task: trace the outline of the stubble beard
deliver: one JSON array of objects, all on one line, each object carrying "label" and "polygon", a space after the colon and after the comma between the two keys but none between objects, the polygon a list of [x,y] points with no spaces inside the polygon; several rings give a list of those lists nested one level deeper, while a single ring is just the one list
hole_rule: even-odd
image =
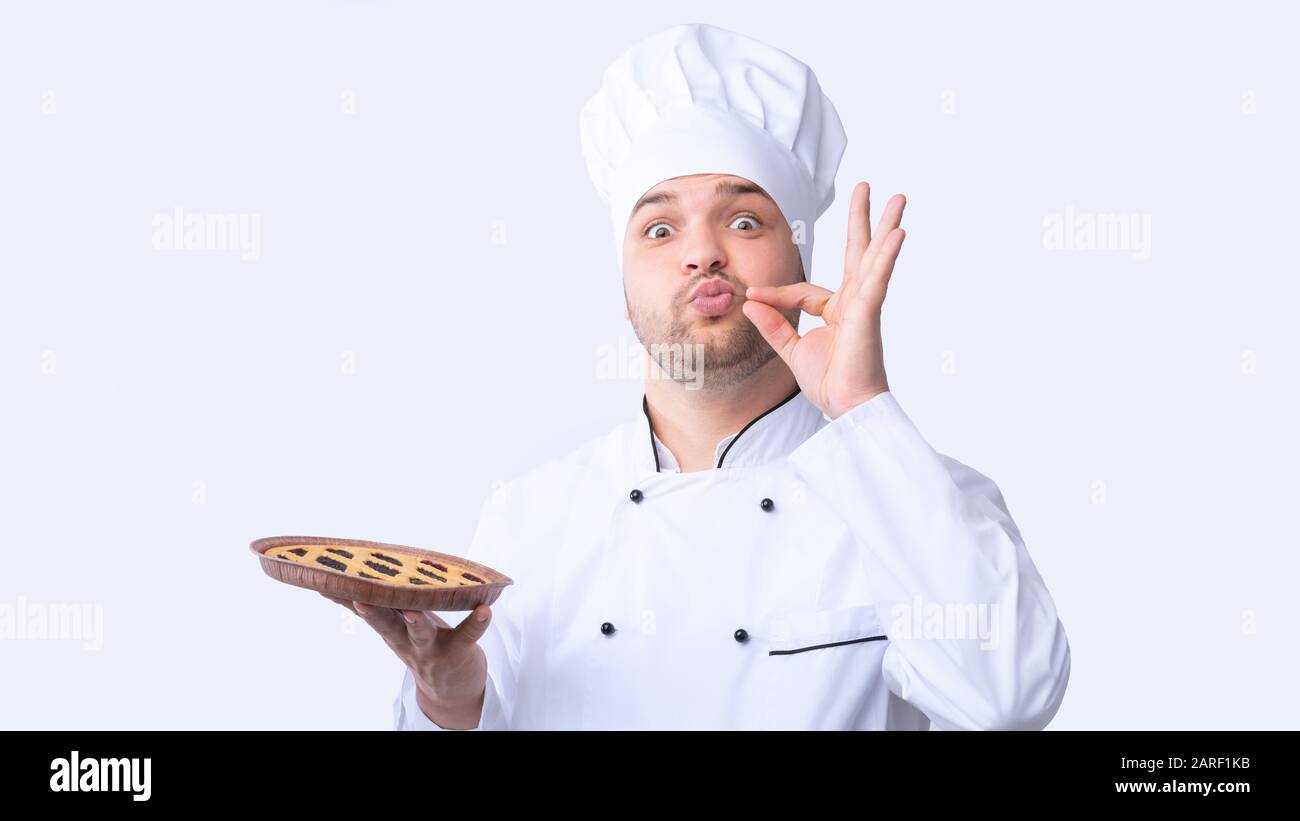
[{"label": "stubble beard", "polygon": [[[659,377],[710,389],[726,389],[744,382],[777,355],[758,329],[740,310],[739,304],[721,317],[705,317],[694,314],[685,299],[674,299],[670,317],[661,312],[643,310],[627,304],[634,331],[653,362],[658,365]],[[799,313],[798,308],[780,312],[796,329]],[[729,279],[736,288],[738,301],[743,303],[743,286]]]}]

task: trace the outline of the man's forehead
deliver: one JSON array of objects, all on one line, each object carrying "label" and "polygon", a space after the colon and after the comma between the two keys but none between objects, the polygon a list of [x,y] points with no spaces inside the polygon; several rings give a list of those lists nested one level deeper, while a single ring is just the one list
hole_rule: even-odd
[{"label": "man's forehead", "polygon": [[707,191],[713,198],[734,197],[746,194],[758,194],[775,204],[769,194],[760,186],[745,178],[732,175],[703,174],[671,178],[656,185],[640,198],[632,211],[632,217],[643,207],[654,204],[678,204],[682,197],[678,195],[694,189],[703,193]]}]

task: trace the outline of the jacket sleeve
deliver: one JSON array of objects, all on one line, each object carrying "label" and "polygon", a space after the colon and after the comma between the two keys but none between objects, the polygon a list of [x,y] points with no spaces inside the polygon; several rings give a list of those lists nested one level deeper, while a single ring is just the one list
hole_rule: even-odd
[{"label": "jacket sleeve", "polygon": [[[410,669],[406,668],[401,690],[394,704],[394,728],[398,730],[447,730],[432,721],[423,711],[417,702],[414,676]],[[484,698],[484,703],[479,725],[470,729],[475,730],[498,729],[509,729],[504,719],[503,707],[499,693],[489,672]]]},{"label": "jacket sleeve", "polygon": [[[512,585],[506,587],[491,606],[492,618],[487,630],[479,642],[486,654],[488,670],[483,709],[477,730],[508,730],[511,725],[511,708],[515,700],[517,682],[519,634],[517,615],[512,604]],[[513,543],[507,531],[505,504],[489,496],[481,508],[477,530],[465,558],[505,571],[513,564],[508,556]],[[393,705],[395,730],[445,730],[428,718],[417,703],[414,673],[405,667],[404,679]],[[470,615],[471,611],[434,611],[447,623],[454,626]]]},{"label": "jacket sleeve", "polygon": [[[1070,652],[1064,626],[996,485],[986,476],[930,448],[891,393],[885,392],[839,416],[808,439],[789,456],[806,487],[844,520],[857,542],[866,584],[890,642],[883,659],[883,675],[890,691],[926,714],[939,729],[1043,729],[1058,711],[1070,674]],[[951,613],[969,620],[983,612],[982,631],[956,628]]]}]

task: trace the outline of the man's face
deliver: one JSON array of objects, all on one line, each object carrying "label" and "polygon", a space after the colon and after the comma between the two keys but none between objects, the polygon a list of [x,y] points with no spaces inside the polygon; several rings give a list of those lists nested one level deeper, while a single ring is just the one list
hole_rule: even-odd
[{"label": "man's face", "polygon": [[[640,341],[667,376],[681,382],[696,381],[711,387],[732,385],[744,380],[776,355],[740,308],[747,286],[780,286],[805,280],[801,259],[788,223],[775,203],[757,186],[742,177],[720,174],[702,174],[668,179],[643,195],[629,220],[625,235],[623,268],[627,314]],[[799,310],[794,309],[783,312],[797,329]],[[702,354],[703,373],[699,373],[699,362],[691,353]],[[710,288],[723,292],[709,297]]]}]

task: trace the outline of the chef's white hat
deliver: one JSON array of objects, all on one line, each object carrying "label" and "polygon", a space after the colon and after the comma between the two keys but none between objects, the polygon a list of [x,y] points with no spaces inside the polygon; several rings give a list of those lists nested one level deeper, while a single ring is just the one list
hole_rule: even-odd
[{"label": "chef's white hat", "polygon": [[831,101],[824,95],[811,68],[781,50],[736,33],[708,24],[683,24],[664,30],[632,46],[605,70],[601,87],[580,112],[580,134],[585,160],[594,185],[610,209],[619,261],[622,266],[624,237],[633,206],[645,192],[669,178],[704,173],[732,174],[760,185],[773,199],[792,228],[808,279],[812,277],[813,225],[834,199],[834,178],[847,142],[843,126]]}]

